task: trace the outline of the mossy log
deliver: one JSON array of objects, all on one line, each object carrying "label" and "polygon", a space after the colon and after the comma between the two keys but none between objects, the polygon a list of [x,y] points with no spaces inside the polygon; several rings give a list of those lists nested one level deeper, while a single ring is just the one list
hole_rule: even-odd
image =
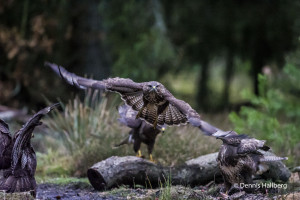
[{"label": "mossy log", "polygon": [[[144,159],[132,156],[120,157],[114,156],[95,164],[90,168],[88,169],[87,174],[89,180],[92,186],[97,190],[103,190],[108,189],[122,185],[128,185],[133,187],[138,185],[142,185],[148,188],[153,188],[162,186],[165,182],[170,181],[174,185],[183,185],[188,186],[203,185],[208,183],[211,181],[218,181],[222,180],[216,160],[218,153],[212,153],[187,161],[184,165],[172,167],[165,167],[154,163]],[[280,180],[286,182],[290,176],[290,172],[282,162],[278,161],[269,164],[269,171],[262,175],[265,179]]]}]

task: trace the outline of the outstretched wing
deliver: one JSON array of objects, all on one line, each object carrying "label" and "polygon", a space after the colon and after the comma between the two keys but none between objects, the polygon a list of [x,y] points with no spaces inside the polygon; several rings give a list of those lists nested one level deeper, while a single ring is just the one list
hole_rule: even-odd
[{"label": "outstretched wing", "polygon": [[119,106],[118,110],[120,117],[119,119],[118,119],[120,123],[129,127],[130,128],[137,128],[141,125],[142,121],[141,119],[136,119],[137,111],[133,110],[130,106],[126,105],[121,105],[123,106]]},{"label": "outstretched wing", "polygon": [[240,145],[238,146],[237,153],[240,154],[245,154],[254,153],[261,154],[258,151],[258,149],[262,149],[267,150],[270,148],[264,145],[265,141],[261,140],[258,140],[254,138],[244,138],[246,139],[242,139]]},{"label": "outstretched wing", "polygon": [[122,97],[122,99],[128,103],[134,104],[131,100],[133,96],[138,96],[142,93],[143,83],[137,83],[131,80],[132,79],[116,78],[111,78],[100,81],[81,77],[69,72],[64,68],[55,64],[54,64],[47,62],[44,65],[50,67],[56,74],[60,75],[62,79],[63,79],[70,84],[82,89],[90,88],[103,90],[107,90],[115,92],[120,93]]},{"label": "outstretched wing", "polygon": [[[182,100],[177,99],[167,90],[166,89],[164,93],[164,97],[169,103],[169,104],[165,112],[165,116],[161,117],[165,120],[163,122],[159,120],[159,124],[165,123],[169,125],[175,124],[182,123],[190,122],[191,124],[192,125],[197,127],[201,126],[201,120],[200,116],[189,104]],[[173,119],[170,122],[169,119]]]},{"label": "outstretched wing", "polygon": [[12,152],[12,170],[13,174],[16,168],[19,161],[22,156],[25,145],[27,145],[26,143],[31,139],[32,133],[35,127],[41,124],[40,119],[52,110],[60,105],[61,104],[57,103],[53,105],[45,108],[36,113],[32,118],[30,118],[28,122],[16,133],[15,138],[16,136],[15,141]]}]

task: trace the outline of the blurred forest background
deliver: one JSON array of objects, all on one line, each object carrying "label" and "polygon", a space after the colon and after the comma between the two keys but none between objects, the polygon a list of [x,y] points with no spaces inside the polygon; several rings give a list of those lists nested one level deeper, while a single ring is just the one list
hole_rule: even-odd
[{"label": "blurred forest background", "polygon": [[[9,0],[0,2],[0,101],[1,109],[11,108],[18,109],[37,110],[46,105],[48,101],[54,102],[59,98],[67,109],[61,113],[57,112],[48,123],[51,129],[58,133],[54,138],[47,140],[51,148],[37,147],[40,151],[40,173],[48,173],[49,163],[54,163],[58,159],[70,159],[57,156],[59,151],[53,151],[60,143],[54,142],[55,138],[60,138],[59,131],[64,132],[61,140],[66,149],[60,151],[74,156],[78,166],[76,170],[72,162],[58,160],[54,173],[65,174],[67,163],[74,169],[66,174],[83,175],[88,165],[112,155],[132,154],[131,147],[125,151],[111,150],[111,146],[127,134],[115,124],[117,116],[116,109],[106,105],[106,98],[99,103],[92,100],[92,90],[84,97],[83,92],[67,85],[48,69],[43,66],[45,61],[54,62],[77,74],[100,79],[117,76],[130,78],[137,82],[155,80],[164,84],[175,96],[188,102],[208,121],[220,128],[231,129],[262,139],[267,139],[277,153],[291,157],[290,161],[291,165],[299,164],[300,152],[300,47],[300,0],[248,0],[206,1],[192,0],[188,1],[152,0],[147,1],[137,0],[85,0],[26,0],[22,1]],[[172,128],[159,138],[153,154],[162,157],[163,164],[177,164],[187,159],[217,150],[218,144],[212,149],[196,129],[178,128],[178,133]],[[95,133],[100,140],[93,144]],[[184,132],[190,132],[189,136],[181,137]],[[88,129],[93,135],[86,135]],[[95,111],[91,111],[88,107],[93,107]],[[106,127],[105,123],[114,125]],[[94,158],[89,161],[83,159]]]}]

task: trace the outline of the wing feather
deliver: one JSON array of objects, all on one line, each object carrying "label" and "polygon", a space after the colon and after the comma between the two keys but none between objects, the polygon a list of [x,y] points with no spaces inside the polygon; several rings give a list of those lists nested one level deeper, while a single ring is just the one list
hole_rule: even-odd
[{"label": "wing feather", "polygon": [[[200,116],[189,104],[182,100],[177,99],[167,90],[165,90],[164,94],[164,98],[168,101],[172,108],[174,113],[177,117],[180,122],[181,120],[181,123],[186,123],[187,121],[192,122],[191,125],[199,127],[201,124],[201,120]],[[177,109],[176,110],[175,112],[173,108]]]},{"label": "wing feather", "polygon": [[153,124],[157,118],[157,106],[153,105],[155,104],[147,104],[147,106],[143,107],[141,113],[140,118],[145,119],[148,123]]},{"label": "wing feather", "polygon": [[53,63],[45,62],[45,66],[49,67],[57,74],[68,83],[77,87],[81,89],[94,88],[92,89],[108,90],[114,92],[120,93],[122,95],[129,93],[135,92],[142,91],[143,85],[143,83],[137,83],[131,80],[132,79],[116,78],[111,78],[103,80],[102,81],[85,78],[76,75],[76,74],[68,72],[66,69]]},{"label": "wing feather", "polygon": [[139,111],[143,106],[144,105],[143,100],[143,95],[142,91],[138,91],[140,92],[137,92],[121,94],[121,99],[126,102],[127,105],[131,106],[134,110]]},{"label": "wing feather", "polygon": [[57,103],[55,104],[54,104],[41,110],[31,117],[28,121],[16,134],[16,138],[12,151],[12,169],[13,173],[16,168],[18,163],[19,163],[19,159],[22,159],[23,150],[24,150],[25,141],[27,141],[24,138],[29,135],[31,135],[36,126],[40,125],[41,123],[40,121],[43,116],[44,116],[52,110],[60,105],[61,104]]}]

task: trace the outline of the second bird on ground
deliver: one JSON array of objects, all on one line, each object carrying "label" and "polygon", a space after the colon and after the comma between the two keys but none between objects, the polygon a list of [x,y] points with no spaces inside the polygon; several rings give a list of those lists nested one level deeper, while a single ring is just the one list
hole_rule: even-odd
[{"label": "second bird on ground", "polygon": [[158,126],[155,130],[154,127],[148,124],[144,121],[140,119],[136,119],[137,111],[134,111],[131,107],[126,105],[121,105],[123,106],[119,106],[118,110],[120,115],[119,122],[124,125],[130,128],[129,136],[125,138],[122,142],[114,146],[117,147],[126,144],[134,143],[133,144],[133,148],[135,152],[136,152],[138,157],[142,157],[142,154],[140,148],[142,143],[146,144],[147,146],[150,161],[154,162],[153,158],[152,153],[157,135],[165,130],[165,126]]}]

